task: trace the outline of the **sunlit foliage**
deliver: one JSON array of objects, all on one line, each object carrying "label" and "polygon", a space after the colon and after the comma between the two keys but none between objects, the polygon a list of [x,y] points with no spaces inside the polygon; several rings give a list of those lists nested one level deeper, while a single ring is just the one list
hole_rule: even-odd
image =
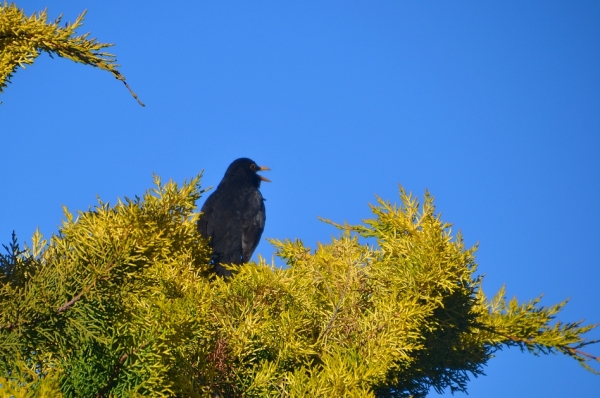
[{"label": "sunlit foliage", "polygon": [[17,68],[33,64],[34,60],[43,52],[72,60],[76,62],[97,67],[112,73],[115,78],[123,82],[132,95],[140,105],[144,105],[126,82],[125,78],[118,70],[115,55],[102,51],[114,44],[99,43],[96,38],[89,38],[89,33],[77,36],[76,31],[83,23],[85,11],[77,17],[74,23],[60,26],[62,15],[52,22],[47,21],[47,11],[45,10],[27,17],[23,10],[18,8],[15,3],[0,3],[0,93],[6,87]]},{"label": "sunlit foliage", "polygon": [[450,226],[436,215],[432,196],[426,193],[422,204],[401,189],[399,207],[381,199],[371,207],[374,217],[357,226],[337,225],[341,236],[312,250],[298,240],[273,240],[278,256],[288,265],[282,269],[267,265],[263,260],[234,268],[234,276],[226,280],[212,275],[209,248],[196,231],[196,203],[202,193],[199,176],[181,185],[159,182],[141,198],[125,199],[112,206],[102,202],[88,211],[72,214],[65,209],[65,218],[57,234],[46,240],[36,232],[29,247],[21,248],[15,236],[0,259],[0,395],[88,397],[113,396],[258,397],[304,396],[384,397],[425,396],[430,389],[466,391],[469,375],[478,375],[496,349],[516,345],[535,353],[559,352],[572,356],[585,366],[595,358],[580,349],[591,342],[581,336],[593,327],[553,321],[564,304],[543,308],[537,299],[526,304],[505,300],[503,290],[488,300],[481,289],[481,277],[476,275],[475,248],[465,248],[460,236],[452,236]]}]

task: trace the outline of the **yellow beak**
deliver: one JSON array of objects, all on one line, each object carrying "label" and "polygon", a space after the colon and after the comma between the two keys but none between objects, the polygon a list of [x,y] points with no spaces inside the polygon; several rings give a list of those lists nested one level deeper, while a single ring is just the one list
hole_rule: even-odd
[{"label": "yellow beak", "polygon": [[[271,169],[269,167],[263,166],[259,166],[258,170],[261,171],[270,171]],[[261,175],[259,175],[259,178],[263,181],[267,182],[271,182],[271,180]]]}]

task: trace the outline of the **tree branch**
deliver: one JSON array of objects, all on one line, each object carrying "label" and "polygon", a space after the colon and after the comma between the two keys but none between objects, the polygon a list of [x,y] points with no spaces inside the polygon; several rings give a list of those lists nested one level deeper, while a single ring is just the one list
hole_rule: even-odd
[{"label": "tree branch", "polygon": [[[478,326],[481,329],[489,332],[506,338],[518,344],[524,344],[528,346],[543,346],[547,347],[551,350],[553,349],[568,352],[581,362],[592,360],[600,362],[600,357],[591,354],[564,344],[558,344],[555,346],[550,346],[536,342],[530,338],[523,338],[503,333],[492,328],[482,326]],[[600,374],[600,372],[596,371],[591,368],[589,368],[587,364],[582,365],[587,368],[591,371],[597,374]]]},{"label": "tree branch", "polygon": [[[125,362],[129,358],[130,354],[124,353],[119,359],[106,385],[97,393],[96,398],[101,398],[105,397],[112,387],[116,378],[120,372]],[[131,354],[134,355],[140,350],[145,348],[149,343],[146,342],[139,347],[133,350]]]},{"label": "tree branch", "polygon": [[[87,286],[79,293],[70,300],[62,305],[56,310],[56,315],[64,312],[70,308],[76,303],[87,293],[96,285],[97,281],[107,280],[109,276],[104,276],[96,280]],[[34,325],[38,323],[41,319],[37,319],[28,322],[18,323],[13,323],[6,325],[0,327],[0,328],[8,331],[12,331],[17,327],[23,325]],[[105,268],[104,273],[109,272],[115,265],[115,259]]]},{"label": "tree branch", "polygon": [[[341,295],[335,307],[331,317],[328,323],[319,336],[317,340],[319,340],[327,334],[332,327],[333,323],[337,316],[340,310],[346,295],[347,289],[350,283],[350,281],[352,262],[348,266],[348,271],[346,276],[345,285]],[[331,294],[331,289],[327,286],[327,287]]]}]

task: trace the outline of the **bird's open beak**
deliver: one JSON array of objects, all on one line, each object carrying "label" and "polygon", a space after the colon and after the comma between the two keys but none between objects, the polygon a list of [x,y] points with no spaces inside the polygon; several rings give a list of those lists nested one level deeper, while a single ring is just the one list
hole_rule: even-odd
[{"label": "bird's open beak", "polygon": [[[258,170],[261,171],[270,171],[270,168],[265,166],[259,166]],[[259,175],[259,178],[263,181],[268,182],[272,182],[269,179],[261,175]]]}]

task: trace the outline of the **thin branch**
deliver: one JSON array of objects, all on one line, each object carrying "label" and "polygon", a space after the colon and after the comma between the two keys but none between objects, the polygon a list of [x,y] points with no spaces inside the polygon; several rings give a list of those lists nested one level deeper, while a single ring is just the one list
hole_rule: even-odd
[{"label": "thin branch", "polygon": [[8,324],[1,327],[1,328],[8,331],[12,331],[14,328],[18,326],[18,324]]},{"label": "thin branch", "polygon": [[347,274],[344,288],[342,294],[335,307],[331,317],[328,323],[324,329],[319,336],[317,340],[319,340],[325,336],[333,326],[333,323],[341,309],[344,300],[347,292],[347,289],[350,283],[350,280],[352,264],[351,261],[348,266],[348,270]]},{"label": "thin branch", "polygon": [[[83,297],[83,295],[90,291],[93,286],[95,286],[98,280],[102,281],[108,279],[108,276],[104,276],[93,282],[87,286],[78,294],[70,300],[57,309],[57,314],[65,311],[71,307]],[[105,269],[104,273],[110,272],[110,271],[115,265],[115,260],[113,259]]]},{"label": "thin branch", "polygon": [[[568,351],[572,355],[577,358],[581,358],[581,360],[585,361],[590,359],[595,361],[600,362],[600,357],[591,354],[575,348],[571,347],[567,345],[559,344],[555,346],[550,346],[536,342],[536,341],[530,338],[522,338],[506,334],[498,331],[492,328],[488,328],[483,326],[478,327],[483,330],[487,331],[506,338],[513,342],[518,343],[525,344],[529,346],[544,346],[553,349]],[[590,368],[595,374],[599,372],[594,371]]]},{"label": "thin branch", "polygon": [[593,355],[583,351],[567,346],[564,347],[564,348],[571,352],[574,355],[578,355],[600,362],[600,357],[596,356]]},{"label": "thin branch", "polygon": [[58,308],[57,313],[61,313],[65,311],[75,304],[75,303],[81,299],[83,295],[87,293],[95,283],[95,282],[85,287],[80,293],[75,296],[69,301],[64,304],[60,307]]},{"label": "thin branch", "polygon": [[[100,398],[105,397],[112,387],[116,378],[119,374],[125,362],[129,358],[130,354],[124,353],[119,359],[106,385],[97,393],[96,398]],[[146,342],[139,347],[133,350],[131,356],[135,354],[140,350],[145,348],[150,343]]]},{"label": "thin branch", "polygon": [[[97,281],[107,280],[109,276],[104,276],[93,282],[87,286],[79,293],[70,300],[62,305],[56,310],[56,314],[59,314],[69,309],[76,303],[96,285]],[[13,323],[6,325],[0,327],[0,328],[9,331],[13,331],[16,327],[24,325],[34,325],[40,321],[40,319],[36,319],[28,322],[18,323]],[[114,259],[105,269],[104,272],[109,272],[115,265],[116,263]]]}]

